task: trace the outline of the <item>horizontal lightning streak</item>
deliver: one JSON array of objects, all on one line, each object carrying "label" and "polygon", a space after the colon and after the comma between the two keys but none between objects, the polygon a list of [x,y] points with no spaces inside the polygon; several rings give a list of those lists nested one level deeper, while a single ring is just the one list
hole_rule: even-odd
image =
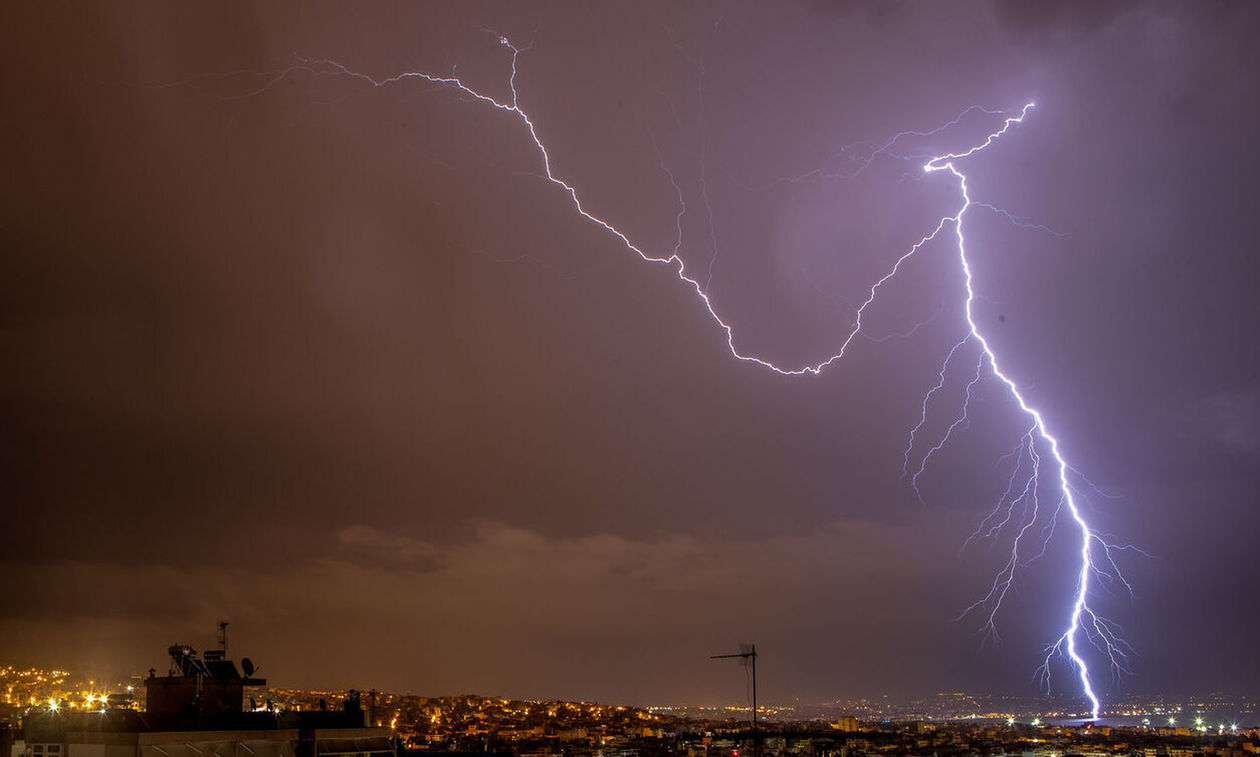
[{"label": "horizontal lightning streak", "polygon": [[[365,82],[375,88],[417,79],[452,88],[474,100],[515,115],[522,122],[542,160],[544,170],[542,178],[562,189],[579,215],[614,236],[623,246],[646,262],[673,266],[677,277],[691,288],[699,298],[712,319],[725,334],[727,347],[734,358],[756,364],[782,375],[816,375],[843,357],[862,329],[864,312],[875,300],[884,284],[895,277],[905,263],[936,237],[955,217],[942,218],[936,227],[895,260],[890,270],[872,284],[863,303],[857,308],[852,327],[843,339],[837,352],[818,362],[794,367],[780,366],[758,355],[742,351],[736,346],[732,327],[720,316],[700,279],[689,274],[679,251],[681,240],[668,255],[654,256],[636,245],[626,234],[604,219],[587,211],[574,187],[553,172],[550,154],[538,134],[536,125],[519,103],[516,81],[518,57],[529,48],[516,48],[506,37],[499,37],[500,44],[511,51],[511,73],[508,81],[511,100],[504,102],[474,89],[457,76],[442,76],[419,72],[406,72],[379,79],[351,69],[333,60],[302,58],[302,65],[290,67],[268,78],[263,86],[248,94],[256,94],[281,81],[287,74],[298,71],[320,74],[342,75]],[[673,175],[662,166],[673,188],[681,197],[681,192]]]}]

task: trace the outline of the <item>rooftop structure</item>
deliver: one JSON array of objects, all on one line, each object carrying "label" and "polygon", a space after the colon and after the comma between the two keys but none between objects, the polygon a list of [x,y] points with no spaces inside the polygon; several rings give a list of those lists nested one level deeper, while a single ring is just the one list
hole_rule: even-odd
[{"label": "rooftop structure", "polygon": [[226,656],[226,623],[220,625],[219,646],[202,654],[185,643],[169,646],[170,668],[164,677],[151,670],[146,682],[145,712],[104,705],[98,711],[67,711],[51,701],[47,707],[29,711],[22,720],[20,741],[15,741],[14,757],[393,757],[396,750],[391,729],[369,727],[358,693],[352,690],[338,710],[280,711],[265,701],[261,707],[253,700],[246,706],[246,687],[265,686],[265,679],[252,677],[255,665],[245,657],[240,667]]}]

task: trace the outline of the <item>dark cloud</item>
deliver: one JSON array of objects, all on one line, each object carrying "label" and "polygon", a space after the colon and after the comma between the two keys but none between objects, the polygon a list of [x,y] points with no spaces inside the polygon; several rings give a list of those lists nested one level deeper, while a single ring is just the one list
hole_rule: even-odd
[{"label": "dark cloud", "polygon": [[[1255,690],[1256,669],[1229,663],[1246,657],[1258,577],[1219,555],[1248,555],[1256,527],[1254,234],[1255,5],[980,3],[696,6],[464,4],[357,8],[133,5],[74,11],[32,4],[0,32],[6,181],[0,188],[0,416],[12,600],[4,605],[0,647],[40,659],[146,669],[171,640],[195,641],[223,617],[281,682],[650,700],[716,697],[725,683],[697,671],[694,686],[671,675],[715,650],[749,639],[782,656],[781,696],[979,688],[1026,691],[1037,652],[1060,622],[1064,541],[1026,571],[1027,586],[1001,619],[1006,646],[980,655],[975,621],[948,622],[990,584],[1005,543],[958,548],[1003,491],[997,461],[1022,431],[996,381],[978,385],[972,420],[925,470],[921,504],[902,476],[906,438],[961,326],[958,267],[947,246],[929,248],[880,298],[850,356],[819,376],[785,378],[730,358],[721,330],[668,266],[645,264],[614,237],[576,216],[566,193],[540,179],[541,161],[518,119],[415,79],[380,88],[287,66],[318,56],[382,77],[408,70],[450,72],[505,98],[509,57],[491,30],[531,43],[515,79],[558,173],[653,255],[678,243],[676,180],[687,204],[680,255],[704,277],[739,349],[799,367],[834,352],[874,278],[958,199],[909,160],[884,155],[852,182],[815,176],[851,168],[855,148],[945,123],[968,108],[1039,104],[1023,126],[968,165],[974,197],[1058,233],[1020,227],[992,210],[968,218],[981,317],[1008,369],[1049,420],[1072,462],[1115,499],[1093,496],[1088,507],[1104,529],[1161,557],[1129,560],[1136,601],[1103,600],[1144,652],[1124,688]],[[897,143],[905,155],[955,149],[988,132],[993,120],[973,110],[951,131]],[[957,373],[930,407],[924,439],[944,433],[965,393]],[[1176,649],[1209,650],[1190,666]]]},{"label": "dark cloud", "polygon": [[[856,659],[852,650],[871,647],[893,624],[907,602],[929,600],[925,591],[890,596],[883,586],[925,584],[921,565],[898,559],[907,528],[843,522],[813,534],[734,542],[675,535],[640,541],[606,533],[560,539],[503,523],[483,522],[467,542],[442,546],[361,526],[345,528],[327,557],[298,558],[276,573],[244,568],[133,566],[73,562],[53,567],[9,563],[2,567],[14,587],[0,629],[24,662],[54,655],[60,663],[98,669],[103,659],[126,670],[156,665],[165,646],[174,641],[200,641],[218,618],[232,617],[235,648],[266,665],[275,679],[303,685],[371,685],[433,693],[473,689],[519,695],[651,700],[681,665],[697,679],[676,690],[675,697],[720,698],[724,693],[707,667],[706,646],[723,645],[733,623],[772,642],[782,670],[808,665],[810,651],[843,650],[823,667],[877,673],[876,661]],[[861,622],[844,624],[820,638],[814,632],[836,605],[861,609]],[[432,561],[427,568],[352,559],[366,548]],[[624,651],[601,661],[602,675],[583,680],[578,675],[588,660],[603,657],[585,645],[591,638]],[[375,661],[378,649],[393,650],[402,664],[385,677]],[[370,646],[345,648],[332,658],[321,647],[333,640],[366,638]],[[939,630],[922,628],[908,635],[928,639]],[[781,682],[773,687],[785,698],[792,694]],[[767,608],[748,619],[751,607]],[[812,592],[784,591],[809,585]]]},{"label": "dark cloud", "polygon": [[1144,7],[1150,7],[1150,3],[1141,3],[1134,0],[1117,0],[1113,2],[1096,3],[1073,0],[995,0],[991,6],[994,19],[1004,29],[1022,37],[1035,37],[1079,35],[1092,33],[1110,26],[1126,15]]},{"label": "dark cloud", "polygon": [[1217,451],[1230,453],[1254,459],[1257,452],[1260,452],[1260,392],[1255,388],[1248,388],[1239,391],[1212,395],[1204,398],[1187,410],[1185,420],[1196,432],[1189,440],[1192,444],[1210,446]]}]

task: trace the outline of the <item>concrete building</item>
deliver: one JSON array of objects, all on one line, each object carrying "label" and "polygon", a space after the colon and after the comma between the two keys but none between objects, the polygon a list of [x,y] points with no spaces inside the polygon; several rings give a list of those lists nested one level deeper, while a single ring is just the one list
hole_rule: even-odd
[{"label": "concrete building", "polygon": [[265,686],[266,680],[252,677],[253,666],[247,658],[242,660],[243,673],[227,656],[223,638],[218,649],[200,656],[188,645],[176,644],[168,650],[172,662],[167,676],[157,676],[153,670],[146,682],[146,711],[105,706],[100,712],[68,711],[53,705],[26,713],[21,725],[21,748],[12,757],[393,757],[397,751],[390,729],[369,727],[357,693],[352,690],[340,709],[302,712],[277,711],[245,705],[245,686]]}]

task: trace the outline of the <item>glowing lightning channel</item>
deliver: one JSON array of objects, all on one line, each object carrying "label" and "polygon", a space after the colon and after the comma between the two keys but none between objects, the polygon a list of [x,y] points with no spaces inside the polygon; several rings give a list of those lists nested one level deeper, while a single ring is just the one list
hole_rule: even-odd
[{"label": "glowing lightning channel", "polygon": [[[905,263],[936,237],[956,218],[943,217],[933,230],[913,245],[895,261],[890,270],[870,286],[865,300],[856,310],[852,328],[842,340],[837,351],[819,362],[795,367],[783,367],[736,347],[732,327],[719,315],[699,278],[690,276],[680,255],[681,240],[668,255],[654,256],[633,243],[627,235],[609,222],[587,211],[581,201],[575,188],[553,172],[550,155],[538,134],[535,124],[519,103],[516,83],[518,58],[530,47],[518,48],[505,37],[499,36],[498,43],[511,51],[509,83],[510,101],[504,102],[474,89],[456,76],[442,76],[419,72],[406,72],[379,79],[351,69],[334,60],[300,58],[301,63],[269,74],[262,85],[240,96],[245,97],[256,95],[279,83],[289,74],[301,71],[317,75],[338,75],[360,80],[376,88],[416,79],[453,88],[474,100],[513,114],[523,123],[544,164],[542,178],[559,187],[568,195],[576,212],[588,221],[610,233],[626,248],[647,262],[674,266],[677,277],[694,291],[713,320],[724,333],[729,351],[736,359],[757,364],[782,375],[818,374],[833,363],[841,359],[862,330],[865,311],[875,300],[884,284],[895,277]],[[676,192],[678,187],[671,172],[664,169]]]},{"label": "glowing lightning channel", "polygon": [[[925,173],[946,172],[957,180],[964,204],[951,219],[957,239],[959,260],[965,283],[965,315],[971,337],[979,346],[992,375],[1001,381],[1033,424],[1030,435],[1034,433],[1049,450],[1056,472],[1058,493],[1080,532],[1079,570],[1076,577],[1074,597],[1066,629],[1048,649],[1041,671],[1048,681],[1050,665],[1055,654],[1064,654],[1075,668],[1083,692],[1089,701],[1093,718],[1099,717],[1100,702],[1092,684],[1089,668],[1079,649],[1080,637],[1085,637],[1107,656],[1116,670],[1123,670],[1128,647],[1117,635],[1118,627],[1094,612],[1088,603],[1092,578],[1110,573],[1095,563],[1095,549],[1100,550],[1108,565],[1113,569],[1112,550],[1116,547],[1103,539],[1084,519],[1069,478],[1069,466],[1061,452],[1059,440],[1050,432],[1040,412],[1028,404],[1016,383],[1000,367],[995,352],[975,320],[973,306],[976,298],[971,268],[966,249],[963,220],[965,214],[973,205],[965,174],[956,167],[955,162],[982,151],[1023,119],[1035,104],[1027,103],[1018,115],[1005,119],[1002,128],[991,134],[980,144],[961,152],[934,157],[923,166]],[[963,613],[987,605],[990,609],[986,627],[994,629],[994,617],[999,610],[1019,566],[1021,541],[1037,518],[1036,488],[1040,480],[1041,461],[1033,444],[1027,444],[1032,466],[1024,492],[1017,499],[1031,499],[1031,511],[1017,532],[1009,561],[999,574],[989,595]],[[923,459],[925,464],[938,445]]]},{"label": "glowing lightning channel", "polygon": [[[945,174],[956,180],[962,202],[956,213],[939,218],[932,230],[894,260],[887,272],[870,286],[836,352],[817,363],[783,367],[736,347],[732,327],[719,315],[700,278],[689,274],[682,256],[682,218],[686,211],[682,190],[662,159],[662,168],[681,205],[675,221],[679,237],[669,254],[649,255],[611,223],[586,210],[575,188],[553,172],[550,155],[539,135],[535,124],[520,104],[516,84],[519,56],[530,48],[518,48],[501,35],[497,42],[510,52],[509,100],[504,101],[472,88],[460,78],[411,71],[379,79],[330,60],[300,59],[300,64],[267,74],[263,85],[241,96],[256,95],[283,80],[290,73],[301,71],[315,75],[351,77],[377,88],[415,79],[454,89],[471,100],[514,115],[523,124],[542,161],[543,178],[565,191],[578,215],[612,235],[626,248],[646,262],[672,266],[678,278],[693,290],[724,335],[730,354],[783,375],[817,374],[841,358],[863,329],[863,317],[885,284],[898,275],[904,265],[948,228],[953,228],[965,289],[964,307],[967,332],[949,351],[940,370],[939,381],[924,397],[920,422],[911,430],[902,470],[909,472],[918,436],[928,420],[930,399],[944,388],[951,359],[966,345],[973,342],[980,350],[962,410],[939,441],[924,454],[910,483],[918,494],[918,478],[957,428],[965,425],[972,390],[984,377],[984,368],[1003,384],[1031,423],[1008,455],[1016,460],[1005,494],[968,540],[993,537],[1011,523],[1016,534],[1009,559],[996,576],[988,595],[965,610],[960,618],[984,610],[987,631],[996,639],[996,618],[1020,568],[1041,556],[1061,509],[1065,506],[1080,534],[1079,568],[1075,573],[1073,597],[1066,628],[1048,648],[1039,672],[1048,686],[1051,662],[1060,655],[1074,668],[1095,719],[1101,707],[1079,644],[1089,642],[1108,658],[1115,672],[1123,672],[1130,649],[1119,637],[1119,627],[1094,612],[1088,603],[1095,580],[1129,588],[1115,564],[1113,551],[1133,548],[1109,543],[1085,521],[1069,476],[1084,479],[1067,463],[1039,411],[1029,405],[1016,383],[1002,370],[994,350],[974,318],[975,289],[964,236],[964,217],[972,207],[996,213],[1021,228],[1058,232],[1021,221],[1000,208],[971,199],[966,176],[956,163],[984,150],[1025,118],[1034,105],[1029,103],[978,144],[960,152],[934,156],[894,153],[893,148],[903,138],[935,135],[958,124],[969,114],[999,115],[1003,112],[972,106],[944,125],[928,131],[903,131],[880,145],[867,145],[868,155],[840,178],[853,178],[881,154],[897,160],[929,158],[922,167],[924,174]],[[1026,536],[1040,517],[1039,496],[1043,458],[1037,446],[1047,449],[1055,474],[1056,504],[1037,538],[1043,549],[1028,559],[1020,551]],[[814,171],[786,181],[837,177]]]}]

